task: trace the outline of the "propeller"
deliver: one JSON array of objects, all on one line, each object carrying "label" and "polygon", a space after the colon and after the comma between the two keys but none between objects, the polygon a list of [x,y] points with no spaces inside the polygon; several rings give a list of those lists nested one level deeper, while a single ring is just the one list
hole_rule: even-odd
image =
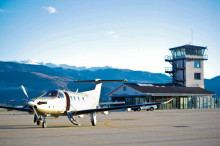
[{"label": "propeller", "polygon": [[[26,91],[26,90],[22,84],[21,87],[28,100],[29,100],[29,97]],[[29,105],[25,104],[23,107],[23,109],[27,107]]]},{"label": "propeller", "polygon": [[[30,100],[30,99],[24,86],[22,84],[21,87],[28,100]],[[44,93],[38,97],[34,99],[31,99],[33,102],[37,99],[41,97],[47,93]]]},{"label": "propeller", "polygon": [[[30,104],[31,101],[33,103],[37,98],[36,99],[30,101],[29,97],[27,93],[26,90],[22,84],[21,87],[28,100],[29,100],[28,103],[23,106],[23,109],[26,108],[27,106],[30,106],[29,104]],[[34,106],[36,106],[34,104],[33,105],[31,105],[34,112],[36,114],[34,115],[34,123],[37,121],[37,119],[39,119],[38,113],[36,111]],[[28,104],[29,103],[29,104]]]}]

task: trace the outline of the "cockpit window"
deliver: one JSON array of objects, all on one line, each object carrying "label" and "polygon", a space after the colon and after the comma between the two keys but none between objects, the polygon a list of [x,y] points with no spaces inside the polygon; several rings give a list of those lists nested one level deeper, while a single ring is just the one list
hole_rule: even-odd
[{"label": "cockpit window", "polygon": [[59,97],[62,98],[64,98],[64,94],[63,93],[59,93]]},{"label": "cockpit window", "polygon": [[43,96],[52,97],[57,97],[58,95],[58,91],[54,90],[50,91],[49,91]]}]

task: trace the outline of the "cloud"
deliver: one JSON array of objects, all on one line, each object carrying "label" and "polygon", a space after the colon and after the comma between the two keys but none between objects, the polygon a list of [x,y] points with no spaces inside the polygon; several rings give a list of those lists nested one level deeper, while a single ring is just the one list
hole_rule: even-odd
[{"label": "cloud", "polygon": [[107,34],[113,35],[114,33],[115,32],[111,31]]},{"label": "cloud", "polygon": [[119,38],[119,36],[117,35],[113,35],[113,38]]},{"label": "cloud", "polygon": [[108,34],[114,38],[119,38],[119,34],[118,36],[114,31],[109,31]]},{"label": "cloud", "polygon": [[41,7],[46,10],[50,13],[56,13],[57,12],[56,8],[52,7]]}]

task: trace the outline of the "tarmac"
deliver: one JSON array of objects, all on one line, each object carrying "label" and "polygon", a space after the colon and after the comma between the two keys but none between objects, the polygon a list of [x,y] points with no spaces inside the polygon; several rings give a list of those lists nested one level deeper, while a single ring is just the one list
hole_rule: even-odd
[{"label": "tarmac", "polygon": [[86,115],[83,119],[77,119],[81,126],[75,126],[71,124],[67,117],[52,118],[48,117],[47,120],[47,128],[43,128],[33,123],[33,115],[26,114],[21,112],[3,112],[5,111],[0,112],[0,146],[16,145],[20,145],[24,146],[29,145],[93,145],[170,145],[195,145],[202,146],[213,145],[215,146],[220,145],[220,109],[209,109],[205,110],[165,110],[133,112],[111,112],[109,115],[97,114],[97,119],[98,121],[97,126],[91,126],[90,117]]}]

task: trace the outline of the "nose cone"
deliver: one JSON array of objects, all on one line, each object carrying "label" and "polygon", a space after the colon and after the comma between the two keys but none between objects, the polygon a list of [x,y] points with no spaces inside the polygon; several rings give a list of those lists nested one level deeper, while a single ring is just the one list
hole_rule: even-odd
[{"label": "nose cone", "polygon": [[33,106],[32,107],[35,105],[34,101],[31,100],[27,102],[28,107],[29,106]]}]

